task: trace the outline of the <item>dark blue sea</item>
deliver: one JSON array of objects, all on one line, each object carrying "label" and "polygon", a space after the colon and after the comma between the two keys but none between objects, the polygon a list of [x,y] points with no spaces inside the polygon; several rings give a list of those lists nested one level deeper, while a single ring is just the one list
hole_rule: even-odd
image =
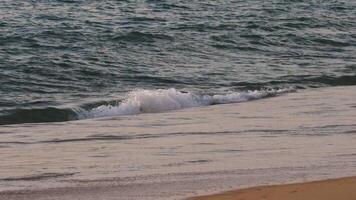
[{"label": "dark blue sea", "polygon": [[312,88],[356,85],[356,0],[263,0],[205,0],[178,0],[174,1],[144,0],[133,1],[115,0],[98,1],[86,0],[52,0],[24,1],[0,0],[0,124],[65,121],[106,116],[114,116],[164,111],[199,106],[247,101],[281,94],[287,92]]}]

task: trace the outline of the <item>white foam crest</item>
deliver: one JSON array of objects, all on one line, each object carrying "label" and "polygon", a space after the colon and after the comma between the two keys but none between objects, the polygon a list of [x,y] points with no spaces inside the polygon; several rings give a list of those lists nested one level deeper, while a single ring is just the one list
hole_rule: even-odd
[{"label": "white foam crest", "polygon": [[113,116],[129,115],[143,113],[152,113],[193,107],[204,106],[215,104],[222,104],[242,102],[272,96],[291,91],[293,89],[264,90],[260,90],[241,92],[234,92],[223,95],[199,95],[189,92],[181,92],[173,88],[169,89],[145,90],[141,89],[132,91],[128,93],[124,101],[116,105],[103,105],[88,111],[80,113],[81,118],[89,118]]}]

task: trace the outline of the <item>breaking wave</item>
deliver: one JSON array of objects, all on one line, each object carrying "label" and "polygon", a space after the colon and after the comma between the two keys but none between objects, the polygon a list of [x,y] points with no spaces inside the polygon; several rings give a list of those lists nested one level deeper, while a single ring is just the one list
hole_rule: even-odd
[{"label": "breaking wave", "polygon": [[170,89],[146,90],[140,89],[129,92],[124,100],[116,105],[102,105],[85,112],[80,113],[80,118],[91,118],[113,116],[130,115],[134,114],[164,112],[162,111],[176,110],[193,107],[205,106],[217,104],[223,104],[243,102],[273,96],[294,90],[290,88],[286,89],[280,89],[258,90],[242,92],[233,92],[223,95],[205,95],[195,94],[191,92],[182,92],[172,88]]},{"label": "breaking wave", "polygon": [[243,102],[253,100],[270,97],[289,92],[295,90],[290,88],[284,89],[272,89],[237,92],[232,92],[225,94],[208,95],[204,94],[199,94],[191,92],[183,92],[172,88],[170,89],[147,90],[141,89],[134,90],[128,93],[120,100],[97,102],[67,108],[47,107],[41,108],[19,109],[10,110],[6,111],[6,114],[0,115],[0,125],[12,124],[29,123],[58,122],[92,118],[129,115],[144,113],[154,113],[187,108],[213,105],[216,104],[223,104]]}]

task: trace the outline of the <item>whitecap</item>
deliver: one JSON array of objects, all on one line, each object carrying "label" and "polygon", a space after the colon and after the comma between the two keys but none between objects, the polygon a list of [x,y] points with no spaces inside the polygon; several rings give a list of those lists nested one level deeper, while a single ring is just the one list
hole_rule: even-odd
[{"label": "whitecap", "polygon": [[295,90],[291,88],[281,89],[258,90],[239,92],[232,92],[222,95],[201,95],[190,92],[182,92],[172,88],[169,89],[147,90],[143,89],[139,89],[129,92],[124,99],[124,100],[116,105],[102,105],[94,108],[88,111],[80,112],[79,114],[80,118],[90,118],[114,116],[130,115],[144,113],[153,113],[194,107],[205,106],[216,104],[238,103],[273,96]]}]

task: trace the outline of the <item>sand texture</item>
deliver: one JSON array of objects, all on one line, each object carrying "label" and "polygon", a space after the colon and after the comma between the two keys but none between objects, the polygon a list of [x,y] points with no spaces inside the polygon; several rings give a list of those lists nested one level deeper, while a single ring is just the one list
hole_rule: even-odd
[{"label": "sand texture", "polygon": [[303,183],[281,185],[265,186],[255,187],[233,191],[227,192],[221,194],[191,198],[190,200],[356,200],[356,177],[347,177],[349,178],[334,179],[328,180]]}]

